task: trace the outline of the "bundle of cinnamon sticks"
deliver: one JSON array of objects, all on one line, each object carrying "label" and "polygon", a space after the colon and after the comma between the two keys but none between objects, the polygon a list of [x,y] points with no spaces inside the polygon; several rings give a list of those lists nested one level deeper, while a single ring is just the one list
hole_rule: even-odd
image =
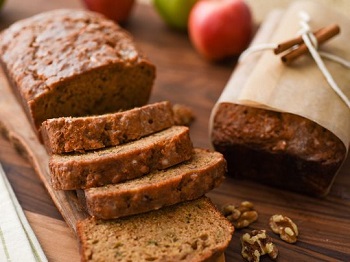
[{"label": "bundle of cinnamon sticks", "polygon": [[[303,40],[301,35],[294,38],[278,44],[274,51],[276,55],[284,52],[289,51],[281,57],[282,63],[289,64],[304,54],[308,53],[308,49]],[[340,29],[339,25],[335,24],[330,25],[322,28],[318,30],[313,33],[317,41],[318,46],[324,43],[328,40],[340,33]]]}]

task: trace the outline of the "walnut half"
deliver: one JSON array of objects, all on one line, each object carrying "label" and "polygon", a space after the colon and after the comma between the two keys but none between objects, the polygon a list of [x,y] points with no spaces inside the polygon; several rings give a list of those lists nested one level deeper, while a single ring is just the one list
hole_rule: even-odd
[{"label": "walnut half", "polygon": [[179,125],[190,126],[191,124],[195,119],[195,115],[193,111],[190,107],[180,104],[174,104],[172,109],[174,114],[174,117],[175,125]]},{"label": "walnut half", "polygon": [[254,209],[254,207],[252,203],[248,201],[243,201],[238,207],[234,205],[230,204],[226,205],[222,207],[222,212],[225,217],[233,224],[235,228],[243,228],[248,226],[252,223],[258,219],[258,214]]},{"label": "walnut half", "polygon": [[282,215],[277,214],[270,217],[269,225],[274,233],[279,234],[281,239],[289,243],[295,243],[297,240],[298,233],[298,229],[296,225],[291,219],[287,217]]},{"label": "walnut half", "polygon": [[268,254],[271,259],[276,259],[278,255],[278,249],[274,244],[269,236],[267,235],[266,230],[254,230],[249,233],[245,233],[241,238],[241,242],[242,248],[241,253],[244,259],[250,262],[256,262],[260,261],[260,257],[266,254]]}]

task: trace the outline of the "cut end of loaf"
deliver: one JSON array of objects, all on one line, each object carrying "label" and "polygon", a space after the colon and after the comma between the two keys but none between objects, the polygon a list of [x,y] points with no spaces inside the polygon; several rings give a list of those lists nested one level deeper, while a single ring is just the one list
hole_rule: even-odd
[{"label": "cut end of loaf", "polygon": [[215,149],[224,154],[228,162],[229,174],[238,177],[250,179],[278,187],[312,195],[323,196],[327,194],[346,155],[346,149],[341,140],[328,130],[308,119],[292,114],[273,111],[229,103],[221,103],[214,118],[211,139]]},{"label": "cut end of loaf", "polygon": [[47,92],[43,93],[34,100],[28,101],[29,109],[33,119],[35,119],[35,126],[39,129],[42,123],[47,119],[59,117],[96,115],[101,114],[115,112],[119,110],[124,110],[145,105],[148,101],[150,96],[155,76],[155,68],[144,61],[136,64],[123,64],[121,63],[108,65],[90,71],[61,81],[54,85],[52,89]]},{"label": "cut end of loaf", "polygon": [[182,203],[175,206],[164,208],[159,210],[128,217],[123,219],[104,221],[91,218],[78,222],[77,227],[77,231],[79,238],[82,261],[206,261],[216,256],[227,248],[232,236],[234,229],[230,222],[227,221],[215,207],[208,198],[204,197],[196,200]]}]

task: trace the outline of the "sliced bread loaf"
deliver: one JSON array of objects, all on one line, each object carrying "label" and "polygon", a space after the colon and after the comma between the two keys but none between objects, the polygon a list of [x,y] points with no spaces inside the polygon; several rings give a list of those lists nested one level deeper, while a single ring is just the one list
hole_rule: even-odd
[{"label": "sliced bread loaf", "polygon": [[170,127],[174,124],[173,112],[170,102],[164,101],[139,107],[129,110],[119,112],[112,114],[108,114],[85,117],[64,117],[49,119],[44,122],[41,127],[41,132],[47,151],[52,154],[58,154],[76,151],[81,152],[122,144]]},{"label": "sliced bread loaf", "polygon": [[77,232],[79,240],[82,261],[170,261],[174,262],[179,261],[212,261],[221,255],[228,246],[232,236],[234,229],[230,222],[219,212],[208,198],[202,196],[202,198],[149,212],[114,220],[99,220],[92,218],[85,219],[77,223]]},{"label": "sliced bread loaf", "polygon": [[1,63],[15,91],[23,105],[33,125],[38,130],[42,122],[50,118],[66,116],[81,116],[106,113],[147,104],[155,77],[155,67],[142,53],[136,46],[131,35],[115,23],[98,13],[75,9],[60,9],[42,13],[15,23],[1,33],[0,42],[0,57]]},{"label": "sliced bread loaf", "polygon": [[198,198],[221,184],[224,178],[226,171],[226,162],[222,154],[202,149],[195,149],[193,157],[189,160],[177,165],[164,170],[155,171],[142,177],[124,182],[119,184],[87,189],[85,191],[85,201],[88,212],[93,216],[102,219],[110,219],[145,212],[181,202]]},{"label": "sliced bread loaf", "polygon": [[52,184],[55,189],[69,190],[76,189],[82,189],[116,183],[144,175],[154,170],[164,169],[184,161],[190,159],[192,155],[193,147],[189,134],[189,127],[179,126],[174,126],[167,129],[134,141],[121,145],[81,154],[53,155],[50,157],[49,166],[52,180]]}]

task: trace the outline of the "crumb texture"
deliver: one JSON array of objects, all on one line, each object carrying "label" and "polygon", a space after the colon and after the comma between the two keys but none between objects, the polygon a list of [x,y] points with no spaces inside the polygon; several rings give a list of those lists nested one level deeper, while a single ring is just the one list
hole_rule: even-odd
[{"label": "crumb texture", "polygon": [[121,219],[104,221],[91,218],[78,222],[77,228],[81,247],[82,261],[204,261],[224,251],[232,237],[233,229],[232,225],[227,221],[206,197],[197,200],[188,202],[154,211]]}]

